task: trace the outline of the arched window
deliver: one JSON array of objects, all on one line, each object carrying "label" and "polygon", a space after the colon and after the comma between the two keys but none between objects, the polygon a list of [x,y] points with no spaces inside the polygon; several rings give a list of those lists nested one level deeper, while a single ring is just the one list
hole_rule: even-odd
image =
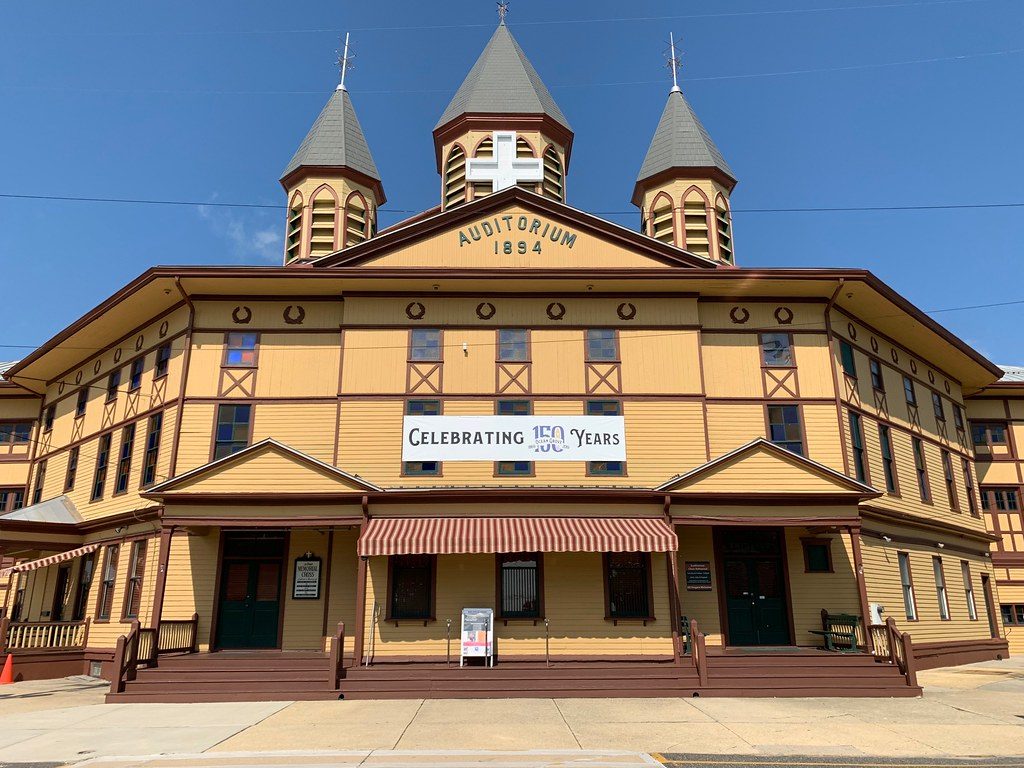
[{"label": "arched window", "polygon": [[674,213],[671,199],[666,194],[660,194],[653,203],[651,217],[651,236],[655,239],[670,244],[675,244],[675,236]]},{"label": "arched window", "polygon": [[721,194],[717,196],[715,210],[717,227],[719,258],[728,263],[733,263],[734,258],[731,234],[731,214],[727,203]]},{"label": "arched window", "polygon": [[703,257],[710,257],[710,244],[707,209],[708,205],[707,199],[699,189],[692,187],[684,197],[685,245],[686,250]]},{"label": "arched window", "polygon": [[443,193],[443,203],[445,208],[453,207],[466,202],[466,182],[465,178],[466,168],[466,156],[462,147],[457,144],[449,152],[443,179],[444,186]]},{"label": "arched window", "polygon": [[335,230],[337,202],[333,192],[330,188],[325,186],[320,188],[315,194],[312,204],[310,247],[310,258],[316,258],[330,253],[335,250]]},{"label": "arched window", "polygon": [[348,197],[345,208],[345,222],[344,247],[355,245],[367,239],[368,227],[368,211],[366,203],[362,195],[357,192],[353,192]]},{"label": "arched window", "polygon": [[[479,143],[474,154],[474,158],[492,158],[494,154],[493,140],[489,135]],[[492,194],[493,188],[492,182],[487,181],[483,182],[472,182],[474,199]]]},{"label": "arched window", "polygon": [[552,145],[545,150],[543,157],[543,168],[544,172],[543,193],[560,201],[564,201],[564,186],[562,164],[557,151]]},{"label": "arched window", "polygon": [[303,204],[301,195],[295,195],[288,209],[286,228],[285,251],[285,264],[300,257],[301,253],[302,221],[302,214]]}]

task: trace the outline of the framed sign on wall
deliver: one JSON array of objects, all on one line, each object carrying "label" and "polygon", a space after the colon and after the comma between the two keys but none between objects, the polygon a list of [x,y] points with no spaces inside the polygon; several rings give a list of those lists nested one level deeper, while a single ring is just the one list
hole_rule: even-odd
[{"label": "framed sign on wall", "polygon": [[316,600],[320,598],[320,591],[322,559],[307,551],[303,556],[297,558],[294,562],[292,599],[299,600]]}]

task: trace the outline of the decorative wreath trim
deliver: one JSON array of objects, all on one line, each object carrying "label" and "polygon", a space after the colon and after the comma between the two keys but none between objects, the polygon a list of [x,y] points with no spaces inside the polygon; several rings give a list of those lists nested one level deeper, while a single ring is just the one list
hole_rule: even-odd
[{"label": "decorative wreath trim", "polygon": [[546,309],[546,313],[549,319],[554,320],[560,320],[566,315],[566,307],[561,302],[551,302]]},{"label": "decorative wreath trim", "polygon": [[476,308],[476,314],[479,319],[486,320],[493,318],[496,313],[496,308],[491,302],[480,302]]},{"label": "decorative wreath trim", "polygon": [[[300,305],[287,305],[283,312],[283,319],[286,324],[295,325],[302,324],[306,315],[304,308]],[[292,313],[293,307],[295,310],[294,316]]]},{"label": "decorative wreath trim", "polygon": [[422,319],[425,315],[426,311],[425,306],[419,302],[410,302],[405,309],[405,313],[408,318],[414,320]]},{"label": "decorative wreath trim", "polygon": [[232,312],[232,319],[235,324],[248,324],[252,318],[252,311],[250,307],[246,306],[236,306]]},{"label": "decorative wreath trim", "polygon": [[733,323],[738,324],[745,324],[750,319],[750,312],[745,307],[735,306],[730,309],[729,316]]},{"label": "decorative wreath trim", "polygon": [[617,314],[620,319],[626,321],[633,320],[637,314],[637,308],[633,303],[627,302],[619,304],[617,308]]}]

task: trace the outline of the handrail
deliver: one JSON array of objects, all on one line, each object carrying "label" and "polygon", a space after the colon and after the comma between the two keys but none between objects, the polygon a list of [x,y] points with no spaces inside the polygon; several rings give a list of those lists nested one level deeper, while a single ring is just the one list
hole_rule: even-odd
[{"label": "handrail", "polygon": [[340,681],[344,674],[343,670],[344,666],[344,658],[345,626],[344,622],[339,622],[331,644],[329,664],[333,690],[338,690],[340,687]]},{"label": "handrail", "polygon": [[893,618],[889,616],[883,625],[872,625],[871,632],[875,647],[874,653],[876,660],[893,665],[904,677],[908,686],[917,687],[916,669],[917,665],[911,637],[909,633],[899,631]]},{"label": "handrail", "polygon": [[371,664],[371,660],[375,652],[377,628],[379,623],[380,609],[380,604],[375,600],[371,616],[370,629],[370,633],[367,651],[364,658],[364,666],[369,667]]},{"label": "handrail", "polygon": [[690,621],[691,642],[693,663],[697,671],[699,683],[700,687],[706,687],[708,683],[708,670],[706,644],[705,636],[699,629],[698,622],[694,619]]},{"label": "handrail", "polygon": [[452,619],[447,617],[446,622],[446,667],[451,667],[451,635]]},{"label": "handrail", "polygon": [[83,649],[86,643],[91,619],[87,618],[81,621],[51,622],[12,622],[5,616],[0,622],[0,651],[35,650],[41,651]]},{"label": "handrail", "polygon": [[114,673],[110,688],[110,694],[123,693],[126,683],[135,679],[137,666],[139,659],[139,649],[140,627],[138,620],[131,622],[131,629],[128,634],[118,637],[116,643],[113,664]]},{"label": "handrail", "polygon": [[550,667],[550,620],[546,616],[544,620],[545,632],[545,661],[546,667]]}]

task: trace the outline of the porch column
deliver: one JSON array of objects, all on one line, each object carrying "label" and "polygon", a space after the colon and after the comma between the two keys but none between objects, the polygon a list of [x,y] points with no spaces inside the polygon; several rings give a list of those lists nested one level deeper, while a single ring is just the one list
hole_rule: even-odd
[{"label": "porch column", "polygon": [[174,526],[161,527],[159,546],[159,557],[151,619],[150,624],[151,628],[158,629],[162,613],[172,539],[174,532]]},{"label": "porch column", "polygon": [[333,558],[333,546],[335,534],[335,527],[329,527],[327,533],[328,540],[326,554],[326,564],[324,578],[323,600],[324,602],[322,624],[322,634],[323,638],[322,642],[326,645],[328,635],[329,619],[330,593]]},{"label": "porch column", "polygon": [[677,552],[669,550],[666,554],[668,577],[668,595],[670,606],[670,619],[672,623],[672,638],[675,663],[681,663],[683,651],[680,633],[680,615]]},{"label": "porch column", "polygon": [[366,588],[368,558],[359,555],[356,585],[356,608],[353,661],[354,666],[360,666],[362,662],[365,628]]},{"label": "porch column", "polygon": [[873,652],[873,645],[869,627],[870,615],[863,565],[859,526],[847,526],[846,530],[850,534],[853,558],[853,562],[857,584],[860,606],[865,637],[865,646],[868,652]]}]

